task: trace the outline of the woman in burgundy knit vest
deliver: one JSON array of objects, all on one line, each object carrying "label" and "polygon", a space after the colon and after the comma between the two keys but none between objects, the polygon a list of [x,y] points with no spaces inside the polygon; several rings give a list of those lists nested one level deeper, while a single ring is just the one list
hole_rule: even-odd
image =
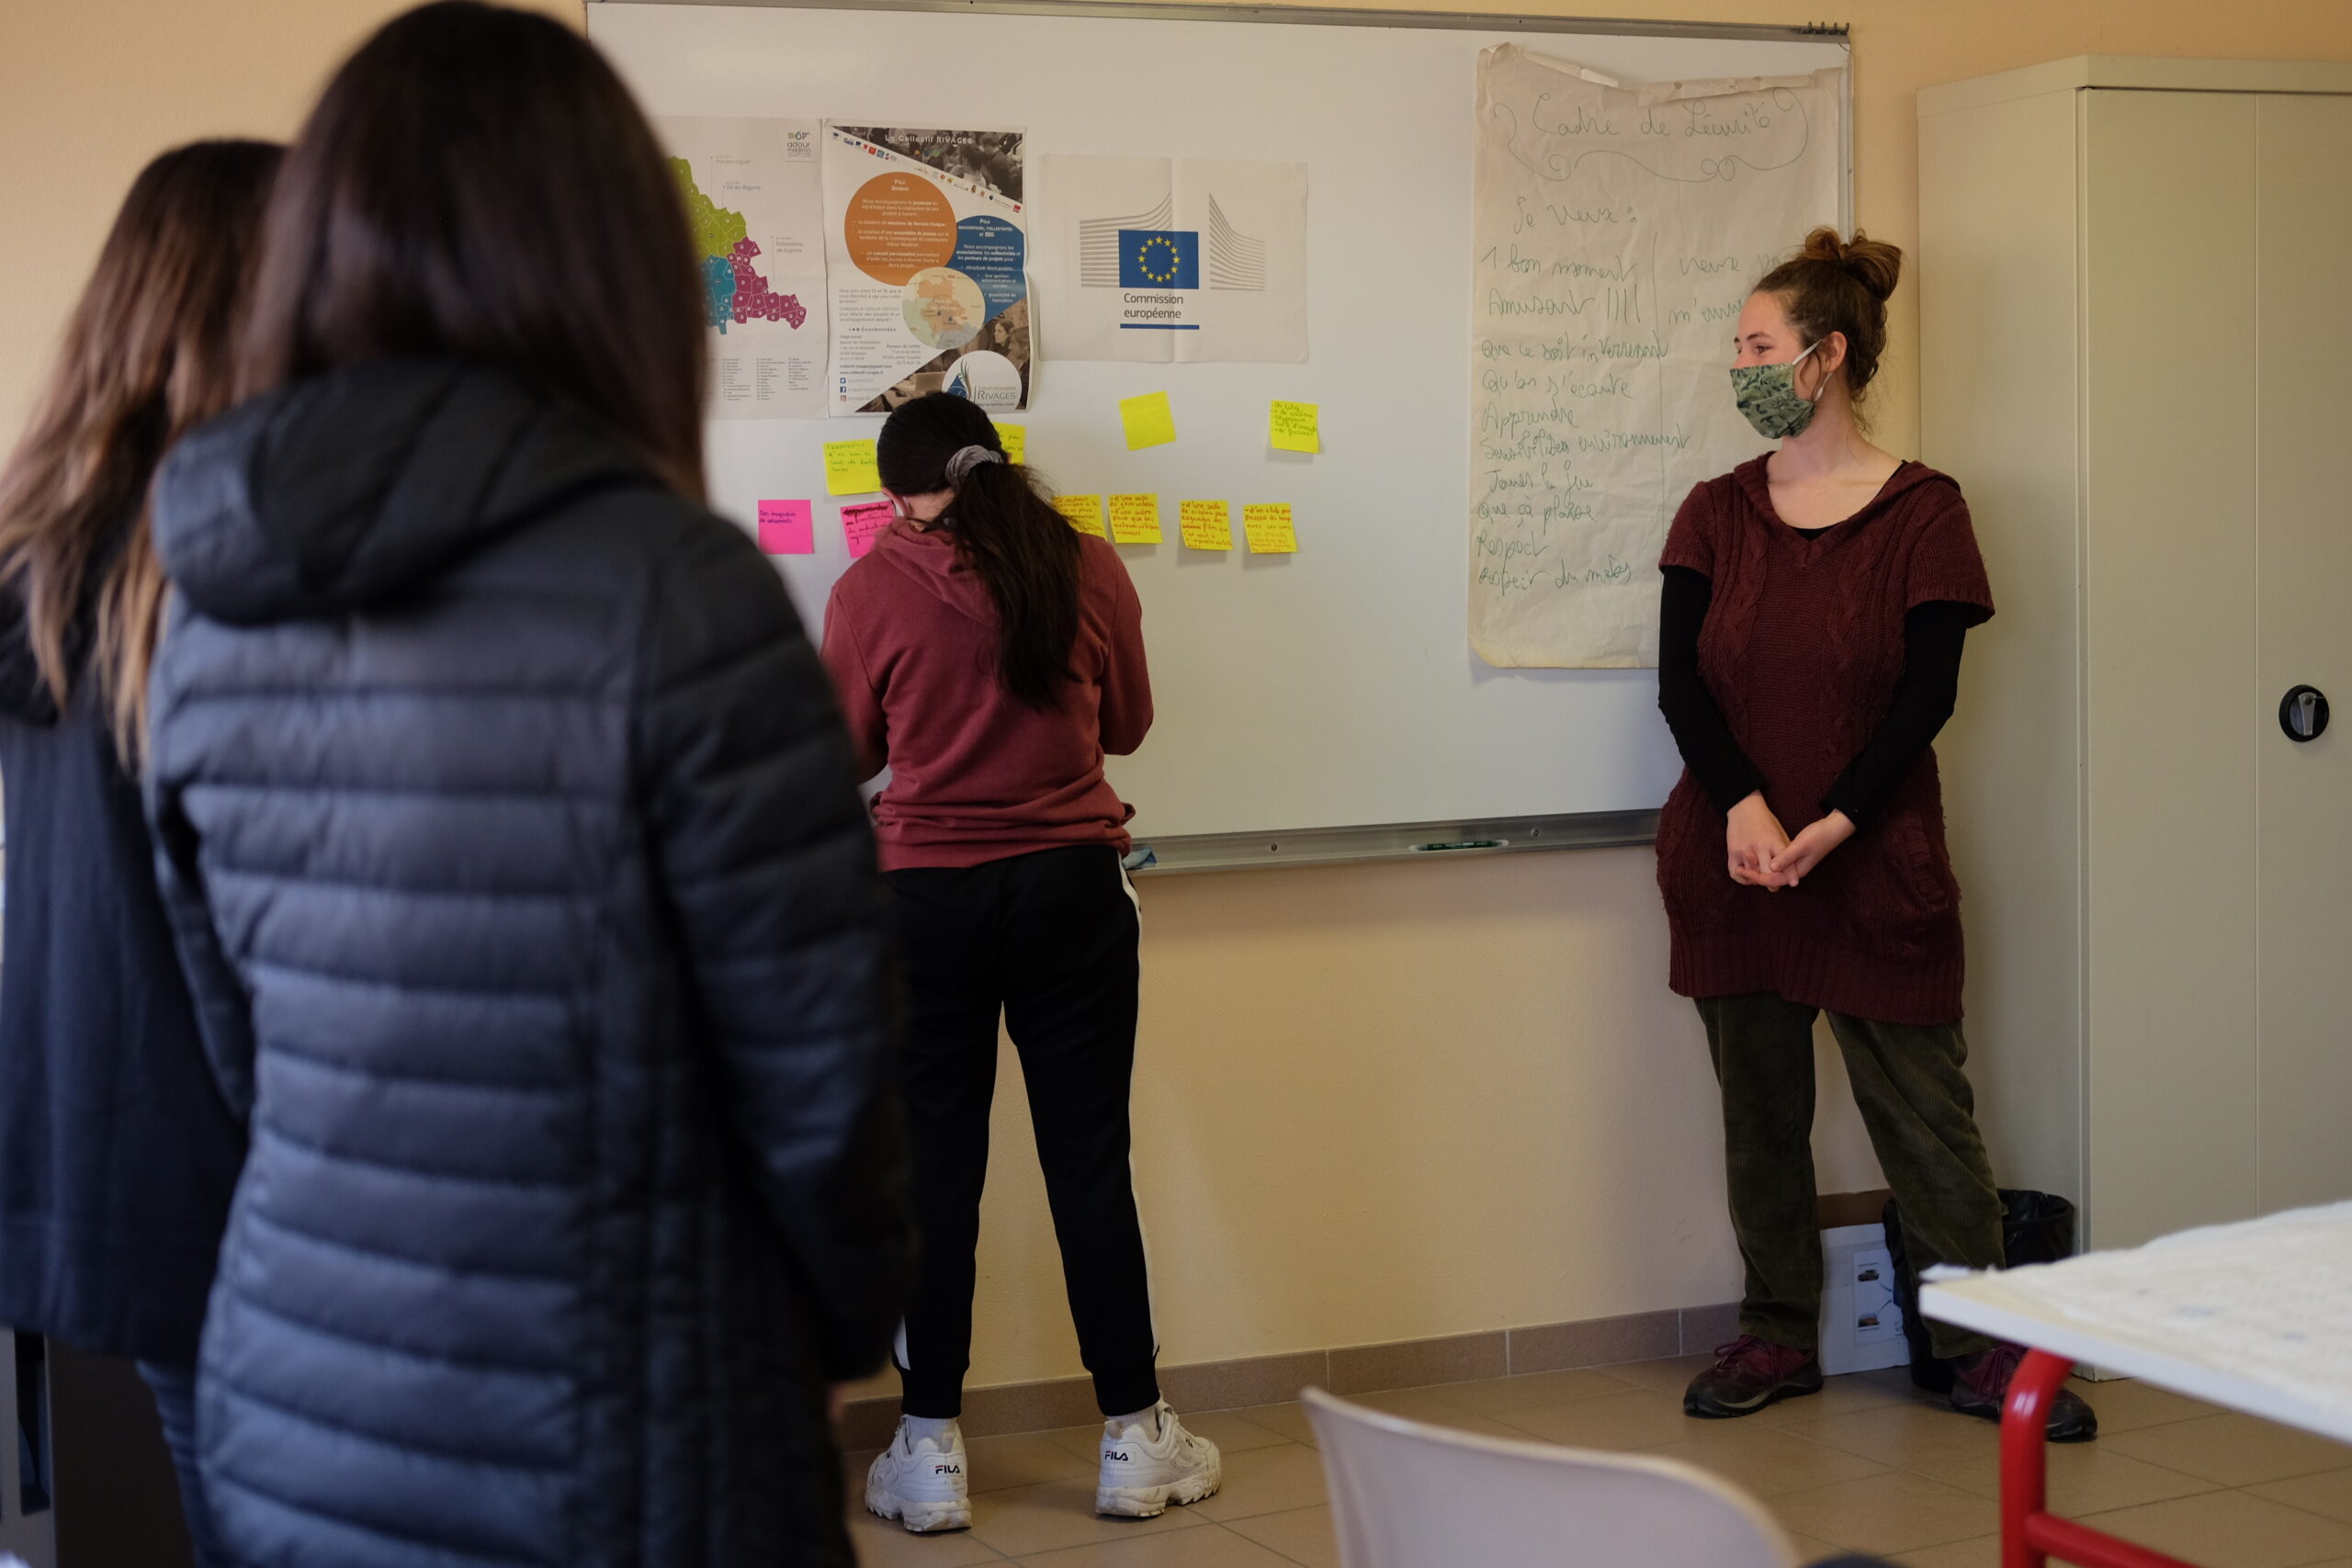
[{"label": "woman in burgundy knit vest", "polygon": [[[1659,700],[1687,765],[1660,818],[1658,877],[1672,932],[1671,987],[1698,1002],[1723,1095],[1730,1208],[1747,1273],[1739,1334],[1688,1388],[1684,1407],[1695,1416],[1735,1417],[1823,1386],[1815,1347],[1823,1269],[1809,1140],[1815,1108],[1812,1024],[1826,1010],[1874,1146],[1901,1210],[1911,1258],[1984,1268],[2002,1264],[2002,1204],[1973,1113],[1962,1020],[1962,939],[1931,741],[1952,710],[1964,634],[1994,613],[1966,503],[1952,479],[1865,440],[1855,408],[1877,368],[1901,254],[1893,246],[1822,229],[1757,285],[1738,320],[1732,393],[1755,429],[1781,447],[1696,487],[1675,517],[1664,553]],[[1932,1323],[1935,1353],[1955,1359],[1954,1408],[1996,1420],[2019,1349]],[[2092,1437],[2097,1420],[2073,1394],[2062,1394],[2049,1427],[2054,1440]]]}]

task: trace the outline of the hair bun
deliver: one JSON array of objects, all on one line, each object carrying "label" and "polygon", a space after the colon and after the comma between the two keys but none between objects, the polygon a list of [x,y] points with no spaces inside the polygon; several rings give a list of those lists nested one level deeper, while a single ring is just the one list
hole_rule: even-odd
[{"label": "hair bun", "polygon": [[1809,232],[1797,251],[1758,280],[1754,291],[1773,295],[1802,342],[1810,344],[1839,333],[1847,339],[1847,355],[1840,373],[1860,416],[1859,402],[1875,375],[1885,343],[1886,301],[1895,287],[1901,265],[1901,252],[1894,245],[1870,240],[1859,231],[1848,241],[1834,227],[1823,226]]},{"label": "hair bun", "polygon": [[1900,276],[1902,252],[1893,244],[1871,240],[1858,229],[1850,241],[1843,239],[1834,228],[1823,225],[1808,233],[1800,253],[1801,260],[1828,262],[1839,267],[1882,302],[1893,294]]}]

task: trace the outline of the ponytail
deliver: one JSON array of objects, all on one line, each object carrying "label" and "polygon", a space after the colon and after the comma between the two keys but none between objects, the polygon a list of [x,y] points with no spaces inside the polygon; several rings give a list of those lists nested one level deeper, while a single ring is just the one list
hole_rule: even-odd
[{"label": "ponytail", "polygon": [[[998,615],[997,679],[1012,698],[1041,712],[1060,706],[1063,684],[1076,678],[1069,664],[1078,632],[1082,547],[1075,529],[1039,494],[1027,469],[1006,461],[1001,441],[987,414],[968,400],[943,391],[913,400],[893,412],[877,440],[877,468],[884,485],[899,494],[954,493],[943,519],[962,565],[978,576]],[[957,457],[970,446],[986,451],[988,458]]]}]

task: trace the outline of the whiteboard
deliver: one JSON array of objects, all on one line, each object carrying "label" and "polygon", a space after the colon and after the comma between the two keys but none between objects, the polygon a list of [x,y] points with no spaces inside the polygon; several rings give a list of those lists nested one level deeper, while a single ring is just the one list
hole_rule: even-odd
[{"label": "whiteboard", "polygon": [[[1847,63],[1843,39],[1593,32],[1552,32],[1538,21],[1383,16],[1384,25],[1347,25],[1309,10],[1245,22],[1159,7],[889,9],[606,3],[588,6],[589,29],[652,115],[815,117],[865,123],[1023,128],[1028,159],[1054,152],[1304,160],[1308,170],[1309,357],[1306,364],[1136,365],[1055,359],[1056,258],[1032,251],[1037,362],[1026,423],[1029,462],[1063,492],[1158,492],[1167,544],[1121,548],[1142,601],[1159,719],[1139,754],[1110,765],[1140,839],[1651,810],[1662,802],[1681,765],[1657,708],[1654,671],[1494,670],[1472,654],[1465,630],[1475,64],[1482,48],[1511,40],[1632,82],[1802,73]],[[759,499],[815,499],[819,550],[778,561],[812,635],[848,552],[823,482],[820,443],[873,434],[879,415],[803,422],[712,421],[707,429],[712,503],[738,521],[755,517]],[[1231,501],[1294,506],[1300,553],[1262,557],[1184,550],[1174,537],[1179,497]],[[1273,398],[1320,403],[1323,452],[1312,457],[1267,450],[1266,414]],[[1168,391],[1180,437],[1174,445],[1127,452],[1117,412],[1121,397]]]}]

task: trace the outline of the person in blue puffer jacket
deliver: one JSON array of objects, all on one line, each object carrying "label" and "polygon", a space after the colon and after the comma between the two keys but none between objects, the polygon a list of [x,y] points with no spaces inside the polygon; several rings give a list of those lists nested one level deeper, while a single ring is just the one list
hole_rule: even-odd
[{"label": "person in blue puffer jacket", "polygon": [[268,214],[243,371],[253,398],[181,442],[158,479],[153,533],[179,599],[152,682],[150,807],[164,894],[216,1075],[251,1133],[203,1338],[198,1403],[203,1477],[224,1543],[249,1568],[662,1568],[851,1562],[826,1392],[880,1365],[909,1279],[884,898],[842,718],[779,579],[743,533],[700,505],[704,342],[695,265],[679,195],[643,115],[590,44],[545,17],[453,2],[390,22],[334,77],[289,154]]}]

